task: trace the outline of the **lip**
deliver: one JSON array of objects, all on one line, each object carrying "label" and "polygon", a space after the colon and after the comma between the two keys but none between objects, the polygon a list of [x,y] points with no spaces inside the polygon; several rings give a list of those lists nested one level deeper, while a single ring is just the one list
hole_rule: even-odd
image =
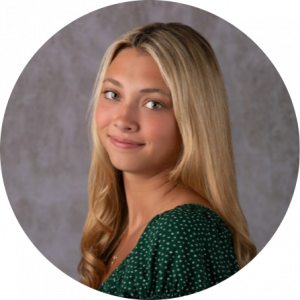
[{"label": "lip", "polygon": [[135,141],[128,139],[116,136],[110,135],[111,138],[119,142],[129,144],[142,145],[142,143],[139,143]]},{"label": "lip", "polygon": [[144,145],[144,144],[139,143],[131,140],[120,137],[114,136],[109,136],[111,143],[118,147],[118,148],[127,149],[133,149],[138,148]]}]

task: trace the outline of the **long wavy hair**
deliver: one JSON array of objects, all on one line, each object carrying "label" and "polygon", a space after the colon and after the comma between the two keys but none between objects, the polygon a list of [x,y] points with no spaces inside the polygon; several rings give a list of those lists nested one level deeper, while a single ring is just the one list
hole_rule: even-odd
[{"label": "long wavy hair", "polygon": [[175,117],[182,137],[182,149],[175,167],[169,174],[169,181],[193,191],[203,198],[207,199],[214,209],[227,224],[232,234],[235,253],[240,267],[244,267],[256,254],[256,247],[249,236],[247,223],[240,206],[238,198],[227,97],[221,72],[215,55],[209,43],[197,32],[189,26],[178,23],[151,23],[133,30],[120,37],[107,50],[102,61],[95,85],[90,108],[91,148],[92,154],[89,178],[89,209],[82,236],[81,245],[82,257],[78,267],[82,283],[97,290],[107,271],[104,261],[109,253],[116,247],[116,243],[128,224],[128,210],[126,202],[122,173],[113,166],[105,149],[99,140],[95,118],[95,112],[102,88],[102,84],[108,67],[113,60],[122,49],[130,47],[151,55],[156,62],[165,81],[171,92]]}]

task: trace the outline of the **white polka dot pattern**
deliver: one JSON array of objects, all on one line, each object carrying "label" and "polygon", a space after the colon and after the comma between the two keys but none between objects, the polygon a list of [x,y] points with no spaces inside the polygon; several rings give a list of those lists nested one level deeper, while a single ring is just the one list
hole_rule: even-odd
[{"label": "white polka dot pattern", "polygon": [[184,204],[155,216],[146,227],[136,246],[98,290],[105,293],[125,298],[140,299],[167,299],[179,297],[195,293],[208,288],[226,279],[237,272],[239,268],[233,248],[231,233],[223,220],[213,211],[199,204]]}]

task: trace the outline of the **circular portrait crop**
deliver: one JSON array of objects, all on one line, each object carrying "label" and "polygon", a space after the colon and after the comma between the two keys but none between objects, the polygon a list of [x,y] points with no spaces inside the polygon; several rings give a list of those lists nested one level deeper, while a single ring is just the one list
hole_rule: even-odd
[{"label": "circular portrait crop", "polygon": [[1,158],[3,178],[9,201],[19,223],[35,247],[54,265],[69,276],[100,293],[131,299],[170,299],[194,294],[230,280],[250,263],[271,239],[286,214],[294,191],[298,170],[299,141],[296,116],[287,90],[278,72],[262,50],[242,32],[219,17],[194,7],[170,2],[142,1],[124,3],[106,7],[83,16],[61,30],[47,41],[31,59],[17,81],[6,108],[1,135]]}]

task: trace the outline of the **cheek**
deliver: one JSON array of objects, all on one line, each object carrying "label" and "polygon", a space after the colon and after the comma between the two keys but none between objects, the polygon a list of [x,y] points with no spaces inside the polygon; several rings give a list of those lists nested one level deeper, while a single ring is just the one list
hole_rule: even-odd
[{"label": "cheek", "polygon": [[111,113],[110,113],[106,107],[101,104],[101,102],[100,101],[97,107],[95,116],[96,120],[96,124],[97,124],[98,131],[104,128],[109,124],[110,120]]},{"label": "cheek", "polygon": [[149,126],[148,130],[149,136],[151,136],[152,140],[156,142],[158,146],[169,146],[173,148],[174,147],[181,143],[181,138],[179,130],[176,121],[174,117],[166,117],[166,116],[163,118],[159,118],[155,120],[153,120],[152,125],[153,126]]}]

